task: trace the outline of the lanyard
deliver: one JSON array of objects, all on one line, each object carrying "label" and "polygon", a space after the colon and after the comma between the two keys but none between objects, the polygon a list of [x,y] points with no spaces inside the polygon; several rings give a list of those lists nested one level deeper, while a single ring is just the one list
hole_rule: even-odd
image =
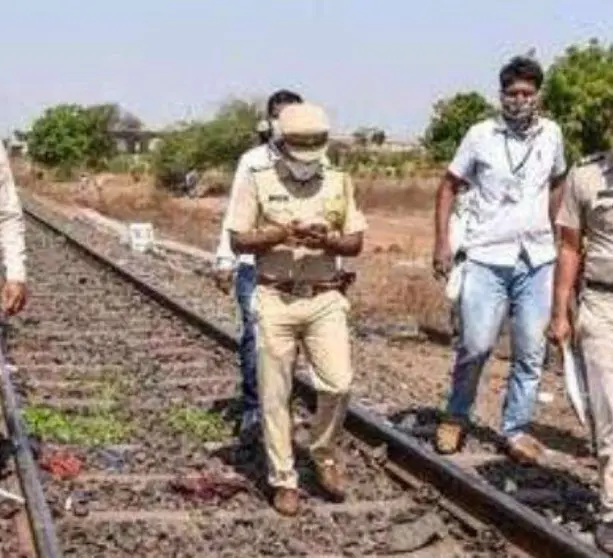
[{"label": "lanyard", "polygon": [[532,138],[528,148],[525,153],[522,159],[515,165],[512,158],[509,146],[509,136],[505,132],[504,139],[505,152],[506,156],[508,165],[512,175],[516,176],[523,169],[530,157],[533,151],[535,143],[536,138]]}]

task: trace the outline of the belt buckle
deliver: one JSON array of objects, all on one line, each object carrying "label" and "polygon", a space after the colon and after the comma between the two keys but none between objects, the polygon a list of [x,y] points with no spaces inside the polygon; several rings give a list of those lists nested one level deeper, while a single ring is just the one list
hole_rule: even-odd
[{"label": "belt buckle", "polygon": [[314,288],[312,284],[304,281],[295,281],[292,285],[291,292],[292,296],[301,297],[307,298],[308,297],[312,297],[314,292]]}]

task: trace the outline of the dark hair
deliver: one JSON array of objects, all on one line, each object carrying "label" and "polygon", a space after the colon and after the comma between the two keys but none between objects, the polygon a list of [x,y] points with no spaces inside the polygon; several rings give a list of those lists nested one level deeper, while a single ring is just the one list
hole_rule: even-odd
[{"label": "dark hair", "polygon": [[536,86],[538,91],[541,87],[544,77],[543,71],[539,63],[528,57],[518,56],[511,59],[501,70],[499,76],[500,86],[503,91],[515,82],[521,80],[531,82]]},{"label": "dark hair", "polygon": [[278,90],[270,96],[267,102],[267,115],[270,119],[274,110],[276,106],[283,104],[303,103],[302,97],[298,94],[292,91],[288,90]]}]

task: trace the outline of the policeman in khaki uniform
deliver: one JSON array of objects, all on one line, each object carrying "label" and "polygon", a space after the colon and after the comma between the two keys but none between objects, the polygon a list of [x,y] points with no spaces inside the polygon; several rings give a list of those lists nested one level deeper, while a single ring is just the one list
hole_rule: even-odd
[{"label": "policeman in khaki uniform", "polygon": [[343,287],[335,258],[356,256],[361,252],[366,221],[356,206],[352,184],[348,175],[330,167],[325,158],[329,132],[329,121],[320,107],[305,103],[285,106],[279,116],[280,158],[267,168],[254,172],[237,192],[237,201],[229,218],[232,248],[236,253],[256,253],[257,285],[254,300],[257,333],[258,373],[264,441],[269,467],[269,482],[274,490],[273,506],[283,515],[295,515],[298,510],[297,474],[294,465],[289,404],[297,343],[301,342],[312,365],[313,382],[318,394],[317,412],[312,428],[310,450],[319,483],[333,500],[344,499],[344,483],[334,449],[335,440],[343,422],[348,402],[352,373],[347,315],[349,304],[342,291]]},{"label": "policeman in khaki uniform", "polygon": [[596,542],[601,549],[613,556],[613,154],[600,154],[585,159],[570,171],[567,186],[557,220],[561,237],[555,278],[553,311],[549,329],[549,338],[560,345],[573,335],[570,320],[574,288],[579,277],[581,285],[578,316],[574,331],[585,369],[595,429],[601,478],[601,507],[600,520],[595,533]]}]

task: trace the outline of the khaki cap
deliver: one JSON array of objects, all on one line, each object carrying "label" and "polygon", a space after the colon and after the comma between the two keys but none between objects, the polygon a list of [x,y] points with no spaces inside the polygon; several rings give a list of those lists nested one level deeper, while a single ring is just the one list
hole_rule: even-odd
[{"label": "khaki cap", "polygon": [[308,103],[294,103],[283,108],[279,116],[278,124],[281,136],[290,155],[300,161],[309,162],[320,159],[325,154],[328,144],[328,136],[330,129],[330,123],[324,111],[321,107]]}]

